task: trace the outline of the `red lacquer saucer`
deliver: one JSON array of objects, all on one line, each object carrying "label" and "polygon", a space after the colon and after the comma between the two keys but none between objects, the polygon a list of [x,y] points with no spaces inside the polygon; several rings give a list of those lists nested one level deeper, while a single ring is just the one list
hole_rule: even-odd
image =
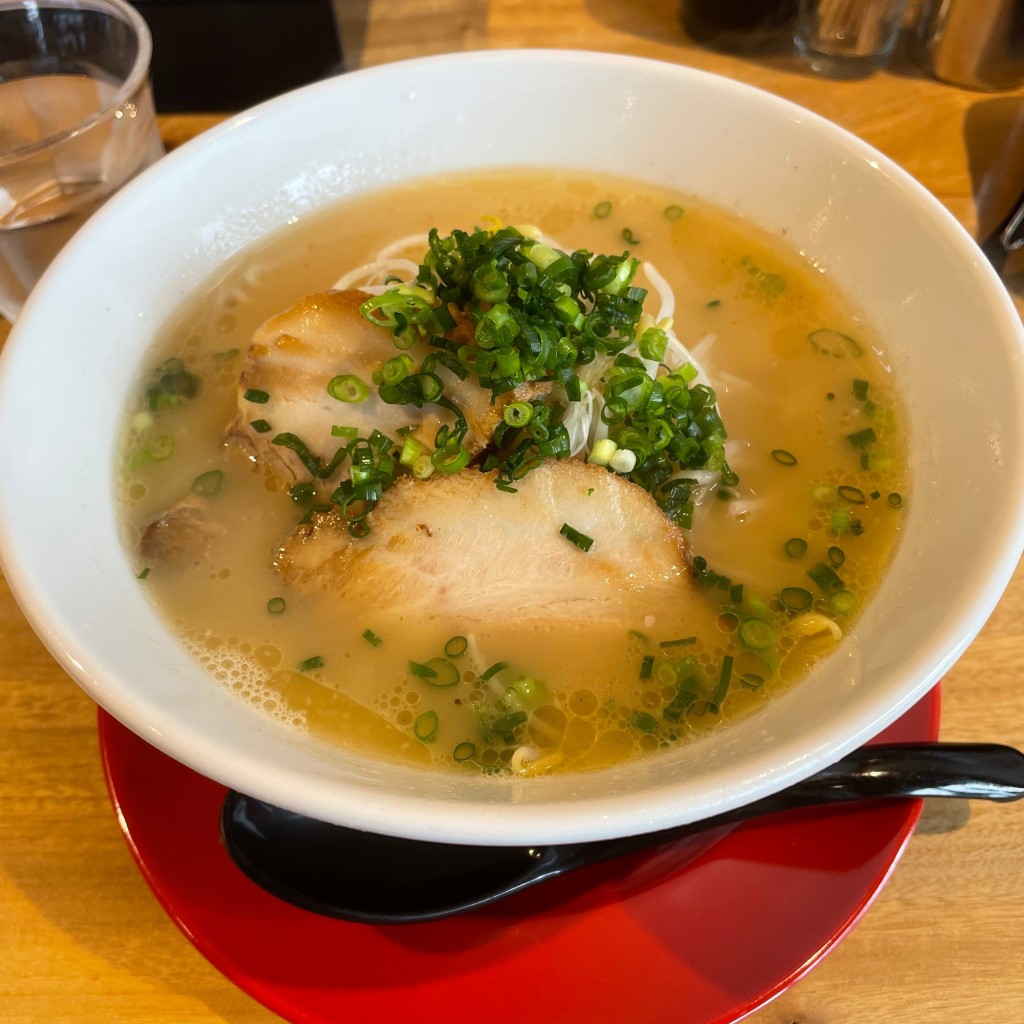
[{"label": "red lacquer saucer", "polygon": [[[771,1000],[813,967],[852,927],[878,894],[905,846],[920,813],[920,802],[911,800],[786,814],[756,821],[664,851],[588,868],[508,899],[490,909],[439,922],[381,927],[321,918],[269,896],[236,869],[219,843],[219,812],[225,789],[163,755],[101,711],[99,731],[109,789],[131,851],[158,900],[202,954],[234,983],[288,1021],[314,1024],[415,1019],[426,1024],[478,1019],[497,1024],[592,1022],[596,1024],[731,1024]],[[939,695],[935,689],[879,738],[890,742],[935,740],[939,721]]]}]

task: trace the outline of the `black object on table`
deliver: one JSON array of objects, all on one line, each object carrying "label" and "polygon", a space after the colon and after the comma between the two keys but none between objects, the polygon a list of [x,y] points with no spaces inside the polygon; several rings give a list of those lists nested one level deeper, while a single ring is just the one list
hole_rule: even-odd
[{"label": "black object on table", "polygon": [[791,52],[793,43],[793,26],[797,11],[797,0],[680,0],[680,16],[684,29],[694,41],[711,48],[728,52],[751,53],[770,51]]},{"label": "black object on table", "polygon": [[331,0],[130,0],[148,23],[153,37],[152,83],[156,108],[160,113],[237,111],[294,88],[343,71],[343,55]]},{"label": "black object on table", "polygon": [[1022,193],[1010,211],[990,234],[979,242],[979,247],[998,272],[1002,272],[1008,256],[1024,247],[1024,193]]}]

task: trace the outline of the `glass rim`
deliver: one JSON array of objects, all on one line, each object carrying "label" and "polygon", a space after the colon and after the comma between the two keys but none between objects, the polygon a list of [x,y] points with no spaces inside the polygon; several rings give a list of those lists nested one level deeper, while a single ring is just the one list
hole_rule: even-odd
[{"label": "glass rim", "polygon": [[108,118],[113,111],[122,106],[130,96],[136,92],[148,75],[152,52],[152,37],[147,24],[139,12],[123,0],[0,0],[0,12],[36,9],[64,9],[93,11],[117,18],[126,23],[136,36],[138,47],[132,67],[110,100],[93,113],[74,126],[18,148],[0,154],[0,166],[5,166],[82,134]]}]

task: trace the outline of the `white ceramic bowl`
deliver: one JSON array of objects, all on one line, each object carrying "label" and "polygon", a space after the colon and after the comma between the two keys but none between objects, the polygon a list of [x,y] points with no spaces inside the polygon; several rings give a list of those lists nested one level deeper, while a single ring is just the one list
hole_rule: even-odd
[{"label": "white ceramic bowl", "polygon": [[[731,81],[672,65],[606,55],[522,51],[448,56],[380,67],[323,82],[246,112],[167,157],[112,201],[75,238],[33,294],[6,347],[0,367],[0,537],[4,571],[30,622],[59,661],[96,701],[155,746],[220,782],[302,813],[387,833],[468,842],[558,842],[642,832],[702,817],[747,802],[806,776],[876,734],[933,686],[969,644],[1004,590],[1024,543],[1024,376],[1021,325],[998,279],[966,234],[932,197],[890,161],[832,124],[779,99]],[[307,217],[345,197],[423,174],[514,165],[583,169],[633,176],[703,196],[786,238],[824,266],[885,338],[911,416],[913,467],[905,537],[886,580],[837,654],[762,711],[697,743],[653,760],[592,774],[523,781],[427,774],[323,749],[255,713],[211,679],[182,651],[139,588],[119,539],[113,485],[115,440],[144,356],[164,321],[223,261],[294,217]]]}]

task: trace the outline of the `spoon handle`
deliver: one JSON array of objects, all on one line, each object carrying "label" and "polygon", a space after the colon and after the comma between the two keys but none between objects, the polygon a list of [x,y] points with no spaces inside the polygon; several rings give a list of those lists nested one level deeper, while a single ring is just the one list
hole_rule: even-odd
[{"label": "spoon handle", "polygon": [[786,808],[824,802],[905,796],[983,799],[1004,802],[1024,798],[1024,754],[1012,747],[990,744],[880,744],[859,748],[826,769],[778,795]]},{"label": "spoon handle", "polygon": [[708,829],[733,824],[772,813],[845,802],[904,797],[912,798],[933,797],[981,799],[1004,802],[1024,798],[1024,753],[1013,748],[996,744],[923,743],[915,744],[883,744],[858,748],[828,767],[801,782],[766,797],[718,815],[656,833],[577,845],[582,853],[587,846],[589,860],[604,860],[665,842],[671,842]]}]

